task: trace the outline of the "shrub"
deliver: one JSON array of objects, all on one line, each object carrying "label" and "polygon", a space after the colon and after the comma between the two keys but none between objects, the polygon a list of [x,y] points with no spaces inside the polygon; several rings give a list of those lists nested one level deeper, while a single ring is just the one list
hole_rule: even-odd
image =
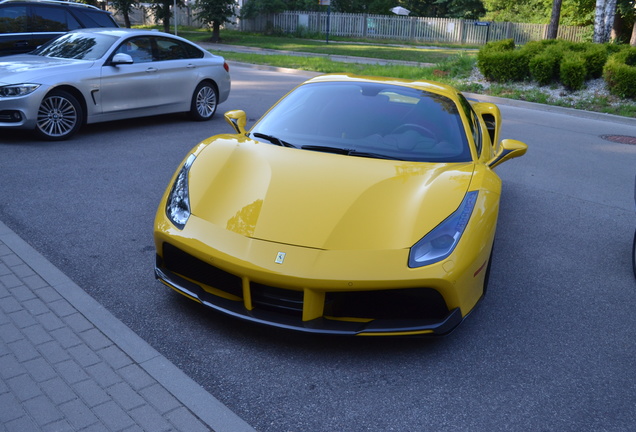
[{"label": "shrub", "polygon": [[560,63],[560,80],[564,86],[572,90],[577,90],[582,89],[587,75],[587,71],[585,61],[581,53],[573,52],[566,52],[564,55]]},{"label": "shrub", "polygon": [[546,50],[550,47],[555,45],[559,41],[553,40],[541,40],[539,41],[531,41],[525,44],[522,48],[523,51],[530,56],[534,56],[542,54]]},{"label": "shrub", "polygon": [[586,49],[581,53],[585,62],[587,70],[587,78],[600,78],[603,74],[603,68],[608,58],[608,53],[607,49],[604,45],[594,44],[587,44]]},{"label": "shrub", "polygon": [[515,44],[514,39],[505,39],[503,40],[493,41],[488,43],[484,45],[480,51],[513,51],[515,48]]},{"label": "shrub", "polygon": [[499,82],[518,81],[522,81],[528,78],[529,74],[529,57],[521,51],[517,50],[513,51],[496,51],[484,53],[478,56],[478,67],[487,80]]},{"label": "shrub", "polygon": [[559,67],[562,56],[562,51],[558,46],[553,44],[551,47],[536,55],[529,60],[529,70],[531,77],[541,85],[546,85],[557,79],[559,76]]},{"label": "shrub", "polygon": [[520,81],[525,80],[529,75],[529,56],[522,50],[515,50],[514,39],[507,39],[498,41],[490,42],[480,49],[477,56],[477,66],[486,79],[497,82]]},{"label": "shrub", "polygon": [[610,56],[604,68],[603,75],[611,93],[619,97],[636,99],[636,48],[632,47],[622,50]]}]

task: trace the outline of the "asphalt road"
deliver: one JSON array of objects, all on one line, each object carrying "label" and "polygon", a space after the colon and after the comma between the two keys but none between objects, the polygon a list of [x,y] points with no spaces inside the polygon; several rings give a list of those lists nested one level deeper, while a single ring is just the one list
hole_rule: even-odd
[{"label": "asphalt road", "polygon": [[488,296],[452,335],[437,340],[345,338],[309,336],[252,326],[211,312],[174,293],[153,279],[152,223],[157,204],[171,176],[189,149],[206,136],[231,131],[220,114],[228,109],[245,109],[251,121],[308,74],[284,74],[232,66],[233,88],[230,100],[220,107],[219,115],[209,123],[193,123],[178,115],[87,126],[73,141],[45,144],[19,132],[0,132],[0,219],[132,329],[255,428],[261,432],[386,431],[628,431],[636,425],[636,315],[636,283],[631,267],[631,243],[636,225],[633,188],[636,171],[636,145],[612,143],[601,135],[636,136],[636,120],[623,120],[571,111],[538,109],[531,105],[501,105],[504,121],[502,137],[520,139],[530,146],[526,156],[505,163],[497,170],[505,182]]}]

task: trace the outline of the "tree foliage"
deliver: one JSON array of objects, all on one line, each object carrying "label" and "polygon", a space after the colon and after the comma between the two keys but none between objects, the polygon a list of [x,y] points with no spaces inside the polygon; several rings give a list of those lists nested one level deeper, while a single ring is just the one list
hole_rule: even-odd
[{"label": "tree foliage", "polygon": [[196,17],[212,27],[212,41],[217,42],[220,40],[220,28],[223,23],[232,23],[232,17],[235,15],[234,0],[196,0],[195,5],[196,12]]},{"label": "tree foliage", "polygon": [[[487,12],[484,19],[494,21],[502,21],[528,23],[543,24],[549,23],[551,17],[553,5],[553,0],[483,0],[485,8]],[[593,18],[594,0],[563,0],[561,6],[559,23],[562,25],[588,25],[592,23]]]},{"label": "tree foliage", "polygon": [[111,0],[110,4],[119,12],[121,13],[124,19],[125,27],[129,28],[131,27],[130,16],[134,7],[136,7],[138,4],[137,0]]},{"label": "tree foliage", "polygon": [[[401,6],[411,11],[410,16],[439,17],[477,19],[485,13],[482,0],[331,0],[331,10],[335,12],[365,14],[392,15],[391,8]],[[241,15],[247,19],[262,14],[278,13],[287,10],[301,10],[306,11],[321,10],[317,0],[248,0],[242,9]]]},{"label": "tree foliage", "polygon": [[[170,31],[170,20],[173,15],[171,8],[174,4],[174,0],[152,0],[152,6],[151,6],[156,22],[161,23],[163,27],[163,31],[167,33]],[[184,6],[183,0],[175,0],[178,7]]]}]

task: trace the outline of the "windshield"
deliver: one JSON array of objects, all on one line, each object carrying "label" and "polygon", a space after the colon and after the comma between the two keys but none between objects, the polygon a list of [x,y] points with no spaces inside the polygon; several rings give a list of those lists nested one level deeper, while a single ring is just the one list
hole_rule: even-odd
[{"label": "windshield", "polygon": [[261,141],[311,150],[358,156],[429,162],[464,162],[472,160],[468,142],[457,106],[451,99],[434,93],[402,86],[379,83],[322,82],[304,85],[296,89],[273,108],[252,128],[250,136]]},{"label": "windshield", "polygon": [[68,33],[59,37],[36,49],[31,54],[42,56],[69,59],[95,60],[101,58],[108,50],[118,38],[114,36],[79,32],[77,33]]}]

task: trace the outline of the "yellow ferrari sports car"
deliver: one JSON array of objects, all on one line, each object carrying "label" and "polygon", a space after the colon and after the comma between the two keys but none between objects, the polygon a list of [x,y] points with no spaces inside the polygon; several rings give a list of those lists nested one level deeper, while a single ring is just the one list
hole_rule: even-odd
[{"label": "yellow ferrari sports car", "polygon": [[210,137],[192,149],[174,175],[160,203],[155,219],[156,277],[174,290],[215,310],[248,321],[298,331],[327,334],[385,336],[440,335],[449,333],[470,313],[486,291],[501,191],[501,181],[493,169],[504,161],[525,154],[527,145],[511,139],[499,140],[501,113],[494,104],[470,101],[452,87],[433,82],[364,77],[345,74],[327,74],[306,81],[287,94],[247,131],[245,112],[235,109],[224,114],[234,132]]}]

